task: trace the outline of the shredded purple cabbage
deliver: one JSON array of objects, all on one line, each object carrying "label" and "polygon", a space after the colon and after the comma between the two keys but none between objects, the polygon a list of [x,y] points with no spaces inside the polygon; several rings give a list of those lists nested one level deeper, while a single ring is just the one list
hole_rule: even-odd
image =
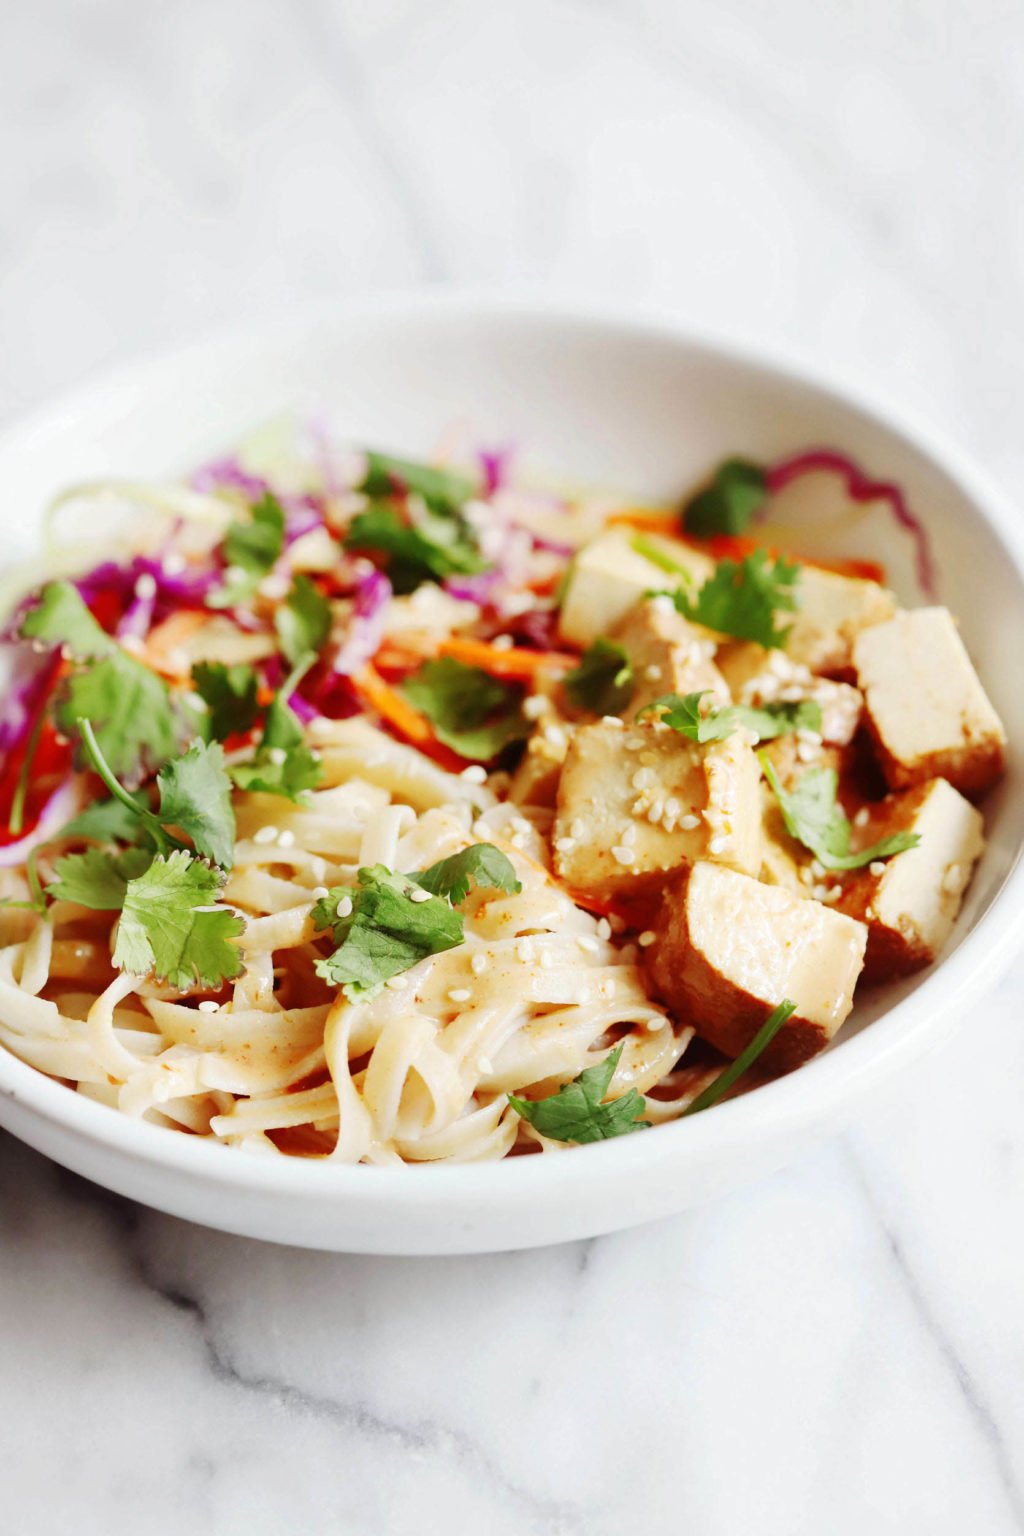
[{"label": "shredded purple cabbage", "polygon": [[283,494],[275,490],[270,482],[245,470],[234,456],[212,461],[194,473],[191,483],[194,489],[206,493],[214,493],[222,489],[236,490],[252,502],[269,493],[279,502],[286,514],[285,533],[285,544],[289,545],[322,524],[324,520],[323,510],[316,498],[309,495]]},{"label": "shredded purple cabbage", "polygon": [[351,676],[369,661],[379,648],[383,634],[387,607],[392,597],[392,586],[386,575],[375,569],[369,569],[358,578],[354,596],[354,605],[348,632],[335,657],[332,670],[336,675]]},{"label": "shredded purple cabbage", "polygon": [[508,445],[500,448],[478,450],[477,455],[483,474],[483,496],[488,497],[504,487],[510,479],[510,469],[515,453],[514,447]]},{"label": "shredded purple cabbage", "polygon": [[29,833],[13,842],[0,846],[0,868],[12,868],[24,864],[30,852],[53,836],[76,813],[78,800],[77,788],[74,779],[69,776],[50,796],[44,805],[35,826]]}]

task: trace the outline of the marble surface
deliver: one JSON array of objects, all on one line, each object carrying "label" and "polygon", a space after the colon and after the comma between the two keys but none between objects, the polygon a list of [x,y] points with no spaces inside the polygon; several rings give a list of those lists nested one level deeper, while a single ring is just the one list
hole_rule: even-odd
[{"label": "marble surface", "polygon": [[[0,1483],[6,1536],[417,1532],[610,1536],[626,1530],[725,1536],[953,1536],[1024,1531],[1024,1115],[1024,967],[1018,967],[951,1042],[800,1163],[706,1209],[633,1233],[536,1253],[453,1260],[394,1261],[301,1254],[210,1233],[112,1199],[0,1137]],[[867,0],[823,7],[818,0],[520,0],[515,6],[470,0],[185,0],[162,8],[114,0],[42,0],[2,9],[0,263],[1,413],[6,416],[115,361],[312,297],[421,282],[458,282],[651,301],[726,333],[782,343],[916,409],[978,453],[1011,490],[1024,494],[1020,181],[1024,124],[1024,14],[1014,0]]]}]

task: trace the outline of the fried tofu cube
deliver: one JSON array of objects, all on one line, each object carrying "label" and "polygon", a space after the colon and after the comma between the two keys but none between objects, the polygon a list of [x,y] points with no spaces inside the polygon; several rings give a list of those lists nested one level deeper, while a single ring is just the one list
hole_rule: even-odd
[{"label": "fried tofu cube", "polygon": [[864,631],[855,641],[853,656],[859,685],[864,695],[867,718],[878,749],[882,768],[890,788],[907,788],[941,776],[967,795],[981,793],[1004,772],[1006,735],[1004,729],[977,676],[949,610],[940,606],[899,613],[890,620]]},{"label": "fried tofu cube", "polygon": [[896,601],[891,593],[874,581],[845,576],[805,564],[801,569],[796,591],[799,605],[785,642],[785,652],[795,661],[803,663],[813,672],[829,674],[842,673],[850,668],[852,643],[860,632],[890,618],[896,611]]},{"label": "fried tofu cube", "polygon": [[646,720],[627,727],[615,719],[579,728],[570,742],[559,784],[553,842],[555,869],[571,888],[601,899],[638,894],[660,886],[666,873],[694,860],[711,858],[756,873],[760,865],[760,809],[759,768],[747,732],[736,732],[722,742],[694,745],[668,727]]},{"label": "fried tofu cube", "polygon": [[634,670],[635,687],[629,708],[631,716],[659,697],[673,693],[710,692],[714,706],[731,703],[730,692],[714,660],[715,642],[703,629],[692,624],[677,611],[670,598],[658,595],[635,604],[609,637],[625,649]]},{"label": "fried tofu cube", "polygon": [[816,702],[821,710],[823,739],[828,743],[844,745],[853,739],[861,719],[863,700],[859,690],[846,683],[815,675],[803,664],[779,649],[768,649],[754,642],[730,642],[718,648],[715,661],[730,690],[735,703],[756,706],[777,703]]},{"label": "fried tofu cube", "polygon": [[[675,588],[680,579],[636,551],[629,532],[612,531],[599,537],[582,549],[573,562],[560,612],[560,631],[566,641],[583,648],[609,633],[625,616],[629,609],[649,591]],[[669,558],[688,572],[699,586],[714,569],[714,561],[683,543],[664,539],[652,540]]]},{"label": "fried tofu cube", "polygon": [[735,1059],[748,1044],[778,1004],[788,997],[797,1009],[762,1054],[759,1063],[772,1072],[787,1072],[825,1047],[848,1016],[864,958],[867,930],[863,924],[816,901],[801,899],[779,886],[769,886],[720,864],[699,861],[671,878],[654,926],[655,940],[645,952],[645,964],[652,986],[670,1008],[725,1054]]},{"label": "fried tofu cube", "polygon": [[863,847],[893,833],[910,832],[920,835],[919,845],[847,876],[839,908],[868,926],[865,974],[876,981],[910,973],[934,962],[949,937],[976,864],[984,848],[983,824],[980,812],[944,779],[935,779],[913,789],[891,795],[871,808],[856,831]]},{"label": "fried tofu cube", "polygon": [[521,805],[554,806],[562,770],[568,748],[572,727],[554,722],[536,728],[528,741],[524,753],[512,776],[509,786],[509,800]]}]

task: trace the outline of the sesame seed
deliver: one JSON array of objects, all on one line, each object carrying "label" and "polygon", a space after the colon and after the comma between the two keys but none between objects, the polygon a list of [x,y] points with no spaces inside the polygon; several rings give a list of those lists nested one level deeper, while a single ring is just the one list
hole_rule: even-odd
[{"label": "sesame seed", "polygon": [[728,838],[724,836],[719,836],[711,838],[708,845],[709,853],[716,854],[723,853],[728,845]]},{"label": "sesame seed", "polygon": [[820,901],[824,901],[827,896],[827,887],[821,883],[816,883],[812,889],[812,894],[814,898]]},{"label": "sesame seed", "polygon": [[606,941],[610,939],[611,935],[611,925],[609,921],[605,916],[598,920],[597,927],[597,933],[599,938]]},{"label": "sesame seed", "polygon": [[487,966],[488,962],[488,957],[482,953],[478,953],[473,956],[470,963],[471,969],[475,975],[479,975],[483,973]]},{"label": "sesame seed", "polygon": [[536,721],[545,713],[548,707],[548,700],[541,695],[530,695],[523,700],[522,711],[527,720]]},{"label": "sesame seed", "polygon": [[873,876],[878,877],[885,873],[885,862],[881,860],[874,860],[869,865],[869,873]]},{"label": "sesame seed", "polygon": [[462,1003],[470,1000],[471,992],[469,988],[451,988],[447,994],[449,1000],[455,1003]]},{"label": "sesame seed", "polygon": [[679,825],[682,830],[694,830],[700,825],[700,819],[698,815],[692,813],[688,813],[679,819]]},{"label": "sesame seed", "polygon": [[837,884],[828,889],[823,899],[827,903],[834,903],[839,899],[842,893],[842,887]]},{"label": "sesame seed", "polygon": [[664,809],[665,815],[673,819],[678,819],[683,812],[683,807],[681,802],[676,796],[671,796],[666,799]]},{"label": "sesame seed", "polygon": [[599,949],[599,943],[598,939],[590,935],[582,935],[577,937],[577,943],[580,949],[588,953],[596,953]]},{"label": "sesame seed", "polygon": [[622,845],[628,847],[635,845],[637,837],[637,828],[635,824],[629,824],[622,832],[620,839]]},{"label": "sesame seed", "polygon": [[171,552],[162,560],[162,569],[165,575],[173,577],[184,572],[187,563],[185,558],[180,552]]},{"label": "sesame seed", "polygon": [[482,840],[486,839],[489,835],[489,829],[486,824],[482,819],[477,819],[472,826],[472,831],[475,837]]},{"label": "sesame seed", "polygon": [[566,747],[568,743],[568,737],[563,727],[552,722],[543,727],[542,734],[545,741],[550,745],[559,749]]},{"label": "sesame seed", "polygon": [[643,737],[635,734],[631,734],[626,738],[625,743],[627,750],[638,751],[645,746],[645,741]]},{"label": "sesame seed", "polygon": [[825,873],[824,865],[816,858],[811,861],[810,867],[813,876],[818,880],[823,880]]},{"label": "sesame seed", "polygon": [[625,866],[632,865],[637,857],[634,849],[621,845],[614,845],[611,849],[612,856],[617,862]]},{"label": "sesame seed", "polygon": [[432,892],[419,887],[412,887],[409,891],[409,899],[414,903],[418,904],[432,899]]},{"label": "sesame seed", "polygon": [[576,845],[576,839],[570,836],[564,836],[555,840],[554,845],[555,850],[559,852],[570,852]]},{"label": "sesame seed", "polygon": [[868,807],[861,807],[855,814],[853,820],[854,825],[858,827],[862,827],[866,825],[869,819],[870,815]]},{"label": "sesame seed", "polygon": [[797,746],[796,753],[798,760],[803,763],[809,763],[814,760],[817,755],[817,747],[806,741],[800,741]]},{"label": "sesame seed", "polygon": [[253,840],[258,844],[269,844],[275,842],[279,835],[279,830],[275,825],[267,824],[258,829],[255,833]]},{"label": "sesame seed", "polygon": [[514,831],[524,834],[529,834],[533,829],[532,824],[524,817],[517,815],[512,817],[510,824]]},{"label": "sesame seed", "polygon": [[652,682],[660,681],[662,677],[662,669],[657,665],[652,663],[645,667],[643,674],[645,680]]},{"label": "sesame seed", "polygon": [[512,847],[519,851],[525,851],[526,845],[525,836],[521,833],[515,832],[510,839],[510,843]]},{"label": "sesame seed", "polygon": [[648,947],[654,943],[656,939],[656,935],[654,931],[649,929],[643,931],[638,937],[638,943],[640,947],[644,948]]},{"label": "sesame seed", "polygon": [[283,765],[287,759],[287,750],[281,747],[271,747],[268,752],[268,757],[271,763],[277,766]]},{"label": "sesame seed", "polygon": [[491,641],[492,648],[499,651],[504,651],[511,650],[514,644],[513,637],[508,634],[500,634]]},{"label": "sesame seed", "polygon": [[618,716],[606,715],[601,718],[602,724],[613,728],[624,729],[624,723]]},{"label": "sesame seed", "polygon": [[483,784],[487,777],[485,768],[478,764],[471,764],[461,771],[460,777],[467,782],[475,784]]},{"label": "sesame seed", "polygon": [[569,827],[569,834],[573,837],[577,839],[584,835],[586,828],[584,821],[580,818],[574,818]]},{"label": "sesame seed", "polygon": [[649,768],[641,767],[632,776],[630,781],[631,787],[638,790],[642,790],[650,786],[653,778],[653,776]]},{"label": "sesame seed", "polygon": [[31,651],[35,654],[43,654],[48,648],[46,642],[39,639],[34,639],[31,643]]},{"label": "sesame seed", "polygon": [[352,914],[353,906],[353,901],[347,894],[338,901],[336,909],[337,916],[340,918],[345,918]]},{"label": "sesame seed", "polygon": [[660,614],[667,614],[675,611],[675,606],[671,597],[665,594],[660,594],[651,599],[651,606],[654,611]]},{"label": "sesame seed", "polygon": [[285,829],[280,832],[278,839],[279,846],[285,848],[294,846],[295,840],[295,835],[293,831],[289,829]]},{"label": "sesame seed", "polygon": [[408,985],[408,979],[402,975],[396,975],[389,978],[385,983],[388,988],[396,991],[405,989]]},{"label": "sesame seed", "polygon": [[[140,655],[144,649],[142,640],[137,634],[124,634],[120,639],[120,643],[123,649],[134,655]],[[70,655],[69,647],[63,646],[60,653],[64,659],[68,659]]]},{"label": "sesame seed", "polygon": [[318,885],[312,890],[311,895],[314,900],[321,900],[326,898],[329,894],[327,886]]},{"label": "sesame seed", "polygon": [[216,1001],[210,1000],[205,1000],[200,1002],[198,1006],[199,1010],[205,1013],[216,1013],[219,1009],[219,1005]]},{"label": "sesame seed", "polygon": [[154,577],[149,573],[142,573],[135,582],[134,593],[140,600],[148,600],[156,596],[157,585]]}]

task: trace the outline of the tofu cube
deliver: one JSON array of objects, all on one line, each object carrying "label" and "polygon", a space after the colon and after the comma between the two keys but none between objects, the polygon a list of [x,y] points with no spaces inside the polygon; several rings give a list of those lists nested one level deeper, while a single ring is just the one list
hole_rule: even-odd
[{"label": "tofu cube", "polygon": [[645,966],[654,990],[679,1017],[730,1058],[739,1056],[777,1005],[787,997],[797,1008],[758,1060],[769,1072],[787,1072],[826,1046],[851,1011],[854,989],[863,964],[867,935],[865,925],[814,900],[803,900],[778,886],[770,886],[716,863],[697,862],[671,879],[654,926],[655,941],[645,952]]},{"label": "tofu cube", "polygon": [[811,565],[803,565],[796,590],[799,604],[785,644],[785,651],[795,661],[803,663],[813,672],[830,674],[846,672],[851,664],[851,650],[854,639],[864,629],[889,619],[896,611],[896,603],[892,594],[873,581],[843,576]]},{"label": "tofu cube", "polygon": [[659,596],[636,603],[609,636],[626,650],[634,670],[636,686],[628,709],[631,716],[659,697],[671,693],[710,692],[714,705],[727,705],[732,701],[729,689],[714,661],[715,640],[680,615],[669,598]]},{"label": "tofu cube", "polygon": [[[629,532],[612,531],[596,539],[581,550],[573,562],[560,613],[560,630],[564,639],[583,649],[610,632],[648,591],[672,589],[679,585],[679,579],[637,552]],[[685,544],[667,539],[651,539],[651,543],[663,549],[667,557],[688,571],[699,586],[714,569],[714,561]]]},{"label": "tofu cube", "polygon": [[509,786],[509,800],[521,805],[554,806],[559,782],[573,727],[553,721],[537,728],[528,740],[525,751],[512,776]]},{"label": "tofu cube", "polygon": [[755,874],[761,864],[759,767],[747,732],[736,732],[724,741],[703,745],[691,743],[668,727],[646,720],[625,728],[617,719],[578,728],[570,743],[559,782],[553,840],[554,868],[570,887],[600,899],[637,895],[661,886],[667,872],[698,859],[715,859]]},{"label": "tofu cube", "polygon": [[882,768],[890,788],[907,788],[941,776],[965,794],[980,794],[1004,772],[1006,738],[1004,729],[977,676],[949,611],[941,606],[902,612],[888,621],[866,630],[856,638],[853,654],[858,683],[864,695],[868,722],[877,745]]},{"label": "tofu cube", "polygon": [[823,739],[829,743],[843,746],[853,739],[861,719],[863,700],[859,690],[846,683],[815,675],[809,668],[780,649],[768,649],[753,642],[730,642],[719,647],[715,661],[730,690],[735,703],[757,706],[773,703],[816,702],[821,710]]},{"label": "tofu cube", "polygon": [[983,824],[980,812],[944,779],[935,779],[913,789],[889,796],[872,808],[856,834],[863,847],[898,831],[920,834],[918,846],[847,876],[839,908],[867,925],[868,934],[865,974],[875,981],[907,974],[934,962],[949,936],[977,861],[984,849]]}]

